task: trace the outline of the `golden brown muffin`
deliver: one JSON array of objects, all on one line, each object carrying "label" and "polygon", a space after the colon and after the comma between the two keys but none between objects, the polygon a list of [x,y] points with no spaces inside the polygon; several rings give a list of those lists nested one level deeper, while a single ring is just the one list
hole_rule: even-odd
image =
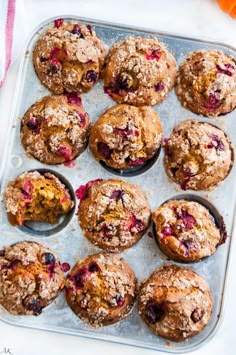
[{"label": "golden brown muffin", "polygon": [[95,245],[107,251],[115,252],[124,250],[135,244],[144,234],[149,225],[151,213],[148,202],[144,195],[137,185],[130,184],[122,180],[114,179],[103,180],[97,179],[79,187],[76,191],[76,195],[80,200],[78,211],[78,217],[81,229],[88,240]]},{"label": "golden brown muffin", "polygon": [[69,192],[65,186],[56,176],[50,173],[40,173],[37,171],[32,172],[24,172],[14,180],[8,183],[5,193],[5,205],[9,222],[13,225],[21,225],[26,221],[32,221],[45,222],[53,224],[57,223],[61,215],[65,215],[73,208],[74,204]]},{"label": "golden brown muffin", "polygon": [[115,169],[127,169],[136,166],[140,166],[144,165],[146,161],[153,157],[157,153],[162,141],[163,131],[161,122],[157,113],[152,108],[147,106],[141,107],[137,107],[123,104],[115,106],[107,110],[95,123],[91,131],[89,143],[90,148],[96,160],[103,161],[107,165]]},{"label": "golden brown muffin", "polygon": [[65,284],[64,275],[61,269],[60,262],[52,250],[36,242],[23,241],[7,247],[0,251],[0,303],[6,310],[12,314],[23,315],[39,315],[45,307],[49,305],[57,296]]},{"label": "golden brown muffin", "polygon": [[236,60],[230,55],[226,54],[221,51],[207,50],[198,50],[189,54],[185,60],[180,66],[176,83],[176,93],[182,105],[191,111],[206,116],[216,116],[230,112],[236,107]]},{"label": "golden brown muffin", "polygon": [[21,121],[21,138],[22,144],[28,156],[33,157],[46,164],[61,164],[73,160],[83,152],[87,145],[90,125],[90,121],[88,115],[85,111],[79,98],[72,95],[50,95],[44,97],[32,105],[27,111]]},{"label": "golden brown muffin", "polygon": [[196,190],[205,190],[214,188],[227,177],[233,165],[234,155],[232,144],[227,135],[219,128],[205,122],[199,122],[196,120],[190,119],[180,122],[174,129],[171,134],[169,139],[166,139],[165,150],[165,169],[170,178],[180,185],[183,190],[189,189]]},{"label": "golden brown muffin", "polygon": [[90,255],[77,262],[71,272],[67,275],[66,286],[66,299],[73,312],[82,320],[95,328],[112,324],[117,322],[126,317],[133,307],[136,293],[136,278],[131,268],[125,260],[113,254],[104,253],[100,253],[95,255]]},{"label": "golden brown muffin", "polygon": [[44,86],[55,94],[61,94],[66,91],[71,92],[88,92],[95,84],[99,80],[100,71],[104,61],[105,54],[105,50],[102,43],[97,37],[90,25],[86,26],[78,23],[64,23],[63,20],[56,20],[54,27],[49,29],[38,39],[33,52],[33,63],[39,79]]},{"label": "golden brown muffin", "polygon": [[216,250],[216,247],[225,240],[225,235],[221,236],[221,232],[216,225],[213,217],[206,208],[197,202],[181,200],[170,200],[158,208],[152,215],[153,220],[155,224],[156,237],[161,250],[173,260],[183,262],[192,262],[213,254]]},{"label": "golden brown muffin", "polygon": [[172,54],[166,48],[164,44],[160,42],[155,38],[129,37],[124,40],[116,44],[111,48],[105,61],[105,65],[102,74],[104,82],[104,90],[118,103],[127,103],[137,106],[154,105],[164,100],[174,85],[176,76],[176,62]]},{"label": "golden brown muffin", "polygon": [[141,288],[138,301],[138,310],[143,320],[146,324],[155,334],[173,341],[180,342],[201,332],[208,323],[210,319],[213,307],[213,298],[208,284],[205,279],[194,272],[190,269],[185,268],[174,265],[166,265],[156,270],[144,283]]}]

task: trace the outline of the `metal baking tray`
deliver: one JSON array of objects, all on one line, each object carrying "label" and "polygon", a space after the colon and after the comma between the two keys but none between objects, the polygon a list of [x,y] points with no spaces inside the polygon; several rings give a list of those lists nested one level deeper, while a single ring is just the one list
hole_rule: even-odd
[{"label": "metal baking tray", "polygon": [[[39,316],[13,316],[0,307],[0,319],[10,324],[25,327],[76,335],[174,353],[183,353],[197,349],[214,336],[222,320],[230,259],[230,250],[232,249],[236,194],[235,182],[236,170],[234,166],[226,180],[212,192],[201,191],[195,192],[182,190],[168,179],[163,167],[163,148],[159,157],[150,169],[139,175],[133,176],[120,176],[125,180],[139,185],[146,195],[153,210],[165,201],[179,195],[183,197],[196,199],[209,207],[213,205],[224,219],[229,237],[224,244],[219,247],[215,254],[199,262],[185,265],[205,277],[209,283],[214,297],[214,308],[210,322],[203,332],[192,338],[180,343],[171,342],[154,335],[145,325],[138,314],[136,305],[127,318],[113,325],[94,330],[80,320],[66,304],[63,293]],[[92,179],[118,177],[110,171],[105,170],[99,163],[95,161],[88,149],[77,159],[74,167],[70,168],[63,165],[48,166],[27,157],[20,143],[20,119],[28,108],[41,97],[49,93],[40,83],[34,71],[32,63],[32,51],[36,41],[48,27],[53,26],[54,17],[37,26],[23,52],[16,86],[11,118],[9,123],[9,133],[6,139],[0,171],[1,183],[1,195],[0,218],[1,234],[0,247],[24,240],[32,240],[40,242],[48,246],[57,252],[62,262],[66,261],[72,266],[80,257],[97,252],[99,249],[88,242],[81,232],[76,215],[73,216],[70,222],[55,234],[31,235],[28,230],[11,226],[8,222],[3,201],[3,195],[7,182],[13,179],[24,171],[36,169],[49,169],[64,176],[71,184],[74,189]],[[93,27],[97,35],[108,48],[116,42],[121,40],[129,35],[149,37],[155,36],[166,44],[175,57],[178,63],[182,62],[186,55],[190,52],[197,49],[219,49],[236,56],[235,48],[223,44],[199,39],[183,37],[151,30],[103,22],[75,16],[61,16],[66,21],[75,20]],[[236,138],[235,111],[216,119],[207,119],[194,114],[180,106],[173,89],[167,99],[162,103],[153,107],[159,114],[164,127],[164,136],[168,137],[176,124],[189,117],[214,124],[224,130],[229,136],[235,146]],[[137,244],[121,254],[132,266],[138,279],[142,281],[147,277],[158,267],[166,263],[172,263],[159,249],[154,238],[148,237],[148,231]],[[88,93],[82,95],[83,103],[92,121],[96,120],[104,111],[115,104],[103,91],[103,86],[101,81]]]}]

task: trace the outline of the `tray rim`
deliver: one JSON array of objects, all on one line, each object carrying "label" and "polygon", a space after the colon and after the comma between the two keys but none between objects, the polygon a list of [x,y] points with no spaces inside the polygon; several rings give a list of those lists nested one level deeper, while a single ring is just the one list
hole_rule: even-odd
[{"label": "tray rim", "polygon": [[[20,60],[12,104],[8,121],[9,125],[3,143],[0,170],[0,190],[7,162],[7,153],[9,149],[6,143],[11,141],[11,135],[12,127],[17,111],[17,103],[19,99],[19,92],[24,68],[26,51],[33,38],[41,28],[59,18],[65,19],[67,21],[79,21],[86,24],[90,24],[96,26],[110,27],[126,31],[142,32],[154,36],[160,36],[167,37],[178,40],[189,40],[195,42],[220,46],[235,52],[236,56],[236,49],[233,45],[205,37],[201,38],[197,36],[192,37],[187,35],[169,32],[146,27],[125,24],[107,21],[94,18],[82,17],[75,15],[58,15],[46,19],[34,28],[27,37],[24,43],[22,51],[20,55]],[[178,350],[171,346],[168,348],[159,349],[154,345],[144,344],[140,341],[127,338],[123,338],[124,342],[117,336],[106,334],[106,339],[104,339],[104,334],[91,333],[89,331],[78,329],[78,331],[71,329],[60,327],[50,329],[43,325],[36,328],[26,324],[14,323],[14,320],[7,320],[0,314],[0,321],[10,325],[30,329],[76,336],[124,345],[137,347],[167,353],[183,353],[192,352],[198,349],[210,341],[217,333],[223,322],[225,311],[225,307],[229,286],[229,280],[232,269],[232,255],[235,244],[234,240],[236,237],[236,199],[234,202],[234,215],[233,220],[232,235],[228,235],[230,245],[228,246],[227,259],[225,267],[225,273],[220,304],[220,312],[217,321],[214,326],[209,335],[206,335],[205,338],[199,341],[195,345],[191,345],[189,349],[183,349],[179,346]],[[187,266],[184,262],[182,266]]]}]

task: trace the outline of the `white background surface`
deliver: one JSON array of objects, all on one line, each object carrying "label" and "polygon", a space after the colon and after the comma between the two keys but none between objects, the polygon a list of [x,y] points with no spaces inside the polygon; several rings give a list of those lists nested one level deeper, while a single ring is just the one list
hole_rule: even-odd
[{"label": "white background surface", "polygon": [[[20,53],[24,45],[25,40],[32,30],[42,21],[50,17],[58,15],[76,15],[127,24],[141,26],[174,33],[213,39],[236,46],[236,22],[219,10],[215,0],[118,0],[114,1],[110,0],[58,0],[54,1],[38,0],[17,0],[17,13],[12,64],[6,82],[0,90],[0,157],[8,124],[17,75]],[[101,355],[108,354],[117,355],[123,353],[139,355],[161,354],[153,351],[76,337],[14,327],[0,322],[0,354],[9,353],[16,355],[69,355],[88,354]],[[236,259],[232,256],[231,272],[228,281],[228,288],[224,318],[221,328],[213,339],[203,347],[195,352],[196,355],[210,354],[219,355],[225,354],[230,355],[236,354],[236,333],[235,329],[236,307],[236,285],[234,275],[236,268]],[[235,247],[232,255],[236,253]]]}]

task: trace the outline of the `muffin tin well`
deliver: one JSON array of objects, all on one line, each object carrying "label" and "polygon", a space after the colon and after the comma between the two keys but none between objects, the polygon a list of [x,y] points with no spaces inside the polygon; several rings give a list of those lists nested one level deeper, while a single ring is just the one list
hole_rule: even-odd
[{"label": "muffin tin well", "polygon": [[[32,52],[37,40],[47,28],[53,26],[54,17],[44,22],[38,26],[24,49],[15,94],[9,132],[5,145],[4,155],[0,166],[1,188],[0,223],[1,227],[1,243],[0,247],[24,240],[36,241],[46,245],[56,252],[62,262],[68,262],[72,267],[81,257],[100,251],[82,235],[76,214],[69,216],[68,225],[55,226],[55,233],[47,229],[30,231],[30,227],[21,229],[11,226],[8,221],[4,206],[3,195],[8,181],[15,179],[22,171],[46,169],[52,169],[54,174],[64,181],[71,192],[91,180],[99,178],[109,179],[118,175],[115,171],[105,169],[96,161],[88,149],[75,160],[75,165],[70,167],[62,165],[48,166],[26,156],[20,141],[20,118],[34,102],[49,93],[40,83],[35,73],[32,62]],[[63,293],[38,317],[28,316],[12,316],[0,306],[0,319],[8,323],[25,327],[48,330],[137,346],[161,351],[181,353],[197,349],[214,335],[221,322],[225,300],[226,281],[233,238],[227,238],[225,243],[219,246],[215,254],[199,262],[185,265],[206,278],[210,286],[214,299],[213,313],[210,322],[203,332],[188,340],[180,343],[172,343],[154,335],[145,325],[138,314],[136,305],[127,318],[113,325],[97,329],[93,329],[76,317],[66,304]],[[210,210],[219,226],[223,229],[222,215],[229,237],[233,232],[236,195],[235,182],[236,172],[234,167],[223,183],[211,191],[183,192],[179,186],[169,180],[164,169],[163,159],[164,153],[162,148],[159,155],[149,162],[152,167],[144,166],[142,171],[132,170],[132,176],[123,171],[118,173],[122,179],[134,184],[138,184],[148,199],[153,211],[165,201],[175,198],[191,199],[203,204]],[[236,50],[223,44],[166,34],[150,30],[112,24],[71,16],[62,16],[66,22],[72,20],[91,25],[107,48],[130,35],[147,37],[154,36],[165,43],[180,64],[189,53],[197,49],[219,49],[236,57]],[[159,114],[164,130],[164,137],[168,137],[176,124],[190,117],[214,124],[226,132],[234,145],[236,141],[235,111],[216,119],[203,118],[182,108],[173,89],[168,97],[160,104],[153,107]],[[139,280],[143,282],[157,267],[172,263],[159,249],[151,232],[152,226],[136,245],[119,254],[130,264]],[[116,104],[103,92],[103,84],[100,80],[89,93],[81,95],[84,107],[93,122],[107,109]]]}]

